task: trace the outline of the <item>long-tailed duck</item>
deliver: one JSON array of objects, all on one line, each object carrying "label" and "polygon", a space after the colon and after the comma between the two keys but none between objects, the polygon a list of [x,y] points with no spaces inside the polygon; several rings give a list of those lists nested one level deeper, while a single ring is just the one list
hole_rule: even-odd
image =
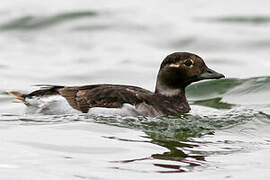
[{"label": "long-tailed duck", "polygon": [[105,84],[78,86],[48,86],[35,91],[29,94],[23,94],[13,91],[8,91],[9,94],[13,95],[27,106],[30,112],[49,114],[64,114],[77,112],[99,114],[107,114],[126,115],[139,116],[137,115],[150,116],[177,115],[182,113],[186,113],[190,111],[190,107],[185,96],[185,88],[193,82],[194,82],[206,79],[217,79],[224,78],[224,75],[216,72],[207,67],[202,58],[194,54],[186,52],[176,52],[169,55],[162,62],[157,78],[155,92],[152,92],[142,88],[133,86]]}]

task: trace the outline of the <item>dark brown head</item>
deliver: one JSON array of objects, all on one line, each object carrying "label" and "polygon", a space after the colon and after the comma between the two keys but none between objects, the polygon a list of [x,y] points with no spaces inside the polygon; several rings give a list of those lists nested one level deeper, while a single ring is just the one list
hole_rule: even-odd
[{"label": "dark brown head", "polygon": [[216,72],[207,67],[202,58],[194,54],[186,52],[175,52],[175,53],[168,55],[163,61],[160,68],[158,75],[156,87],[156,92],[161,94],[170,96],[175,95],[181,90],[183,91],[185,87],[194,82],[205,79],[217,79],[224,78],[224,75]]}]

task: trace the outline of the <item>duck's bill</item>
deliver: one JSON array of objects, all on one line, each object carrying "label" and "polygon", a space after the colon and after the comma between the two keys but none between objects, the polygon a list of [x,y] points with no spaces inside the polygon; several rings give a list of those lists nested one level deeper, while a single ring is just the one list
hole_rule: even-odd
[{"label": "duck's bill", "polygon": [[206,70],[198,77],[202,80],[203,79],[216,79],[225,78],[225,77],[224,75],[213,70],[207,67]]}]

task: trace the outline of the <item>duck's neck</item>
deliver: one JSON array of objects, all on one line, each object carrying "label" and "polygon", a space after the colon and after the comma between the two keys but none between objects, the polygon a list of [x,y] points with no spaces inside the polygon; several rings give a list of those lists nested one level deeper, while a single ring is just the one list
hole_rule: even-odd
[{"label": "duck's neck", "polygon": [[182,82],[181,78],[178,78],[177,73],[176,75],[174,71],[169,71],[165,69],[161,69],[158,74],[156,83],[155,94],[170,99],[169,101],[184,108],[188,111],[190,108],[187,100],[185,94],[185,85],[182,85],[181,80]]},{"label": "duck's neck", "polygon": [[178,88],[172,87],[171,87],[167,85],[158,78],[156,84],[155,93],[158,94],[168,97],[180,97],[186,100],[185,93],[185,88],[181,87],[176,87]]},{"label": "duck's neck", "polygon": [[[190,108],[190,107],[186,98],[185,93],[185,86],[181,87],[173,87],[165,83],[166,81],[164,83],[163,79],[158,77],[157,80],[156,84],[155,93],[156,95],[165,97],[165,99],[168,99],[176,109],[179,108],[181,113],[185,112],[189,112]],[[163,97],[162,99],[164,99]]]},{"label": "duck's neck", "polygon": [[[189,112],[190,108],[190,107],[186,98],[185,93],[185,88],[171,88],[158,81],[157,82],[155,92],[158,96],[162,96],[166,98],[164,99],[169,99],[170,102],[178,107],[182,108],[181,111],[181,112]],[[184,111],[183,110],[184,108]]]}]

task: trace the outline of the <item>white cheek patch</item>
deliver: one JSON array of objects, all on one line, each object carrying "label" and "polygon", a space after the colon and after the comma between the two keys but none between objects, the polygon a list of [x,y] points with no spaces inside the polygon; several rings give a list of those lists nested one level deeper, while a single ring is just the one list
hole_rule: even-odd
[{"label": "white cheek patch", "polygon": [[178,64],[170,64],[169,67],[173,67],[178,68],[181,66]]}]

